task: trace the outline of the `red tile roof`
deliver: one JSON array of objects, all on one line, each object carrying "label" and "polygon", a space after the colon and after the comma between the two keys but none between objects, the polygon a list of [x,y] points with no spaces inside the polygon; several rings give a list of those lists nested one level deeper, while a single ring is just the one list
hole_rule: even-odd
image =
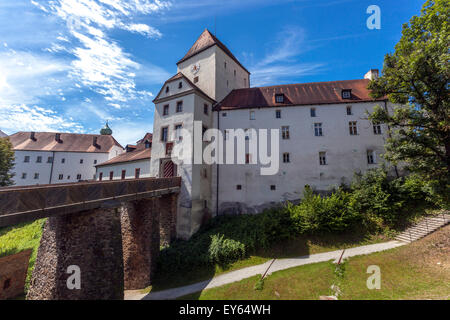
[{"label": "red tile roof", "polygon": [[[384,100],[386,98],[374,99],[369,96],[370,91],[366,88],[370,80],[364,79],[352,80],[336,81],[295,84],[239,89],[235,89],[220,102],[216,106],[215,110],[228,110],[244,108],[277,107],[299,105],[313,105],[328,104],[347,103],[364,102],[380,100]],[[343,99],[341,93],[343,89],[351,89],[351,99]],[[275,94],[284,94],[285,103],[275,103]]]},{"label": "red tile roof", "polygon": [[107,161],[97,165],[96,167],[121,163],[141,160],[146,159],[150,160],[151,156],[151,148],[145,148],[145,142],[147,141],[152,142],[152,133],[147,133],[144,137],[138,141],[136,145],[126,145],[132,150],[121,154]]},{"label": "red tile roof", "polygon": [[129,162],[141,160],[148,160],[150,165],[151,152],[151,148],[146,148],[148,149],[143,148],[145,149],[137,149],[129,152],[125,152],[107,161],[97,165],[96,167],[98,167],[115,164],[127,162]]},{"label": "red tile roof", "polygon": [[177,65],[183,62],[199,53],[204,51],[213,46],[216,45],[220,48],[241,67],[250,74],[250,73],[238,60],[225,45],[212,34],[209,30],[205,29],[204,31],[189,50],[186,54],[181,60],[177,62]]},{"label": "red tile roof", "polygon": [[[34,132],[34,140],[31,139],[32,132],[18,132],[8,137],[10,140],[15,150],[40,151],[71,152],[81,152],[104,153],[109,153],[113,146],[123,147],[111,136],[109,135],[83,134],[46,132]],[[60,140],[56,142],[56,134],[60,134]],[[94,147],[94,137],[97,138],[96,144]]]}]

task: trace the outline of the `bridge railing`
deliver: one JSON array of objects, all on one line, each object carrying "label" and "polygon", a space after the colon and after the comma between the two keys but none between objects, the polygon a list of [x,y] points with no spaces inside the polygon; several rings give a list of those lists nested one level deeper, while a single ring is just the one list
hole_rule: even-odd
[{"label": "bridge railing", "polygon": [[173,177],[171,178],[151,178],[120,180],[85,182],[67,184],[34,186],[24,187],[12,187],[0,189],[0,227],[50,216],[57,214],[63,214],[92,209],[119,201],[130,201],[153,197],[174,192],[178,192],[181,184],[181,177]]}]

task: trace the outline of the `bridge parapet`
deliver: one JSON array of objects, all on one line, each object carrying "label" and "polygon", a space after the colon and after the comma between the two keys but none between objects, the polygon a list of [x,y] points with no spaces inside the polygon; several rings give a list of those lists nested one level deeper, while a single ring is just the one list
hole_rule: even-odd
[{"label": "bridge parapet", "polygon": [[181,177],[173,177],[169,178],[153,178],[122,180],[102,181],[63,184],[45,185],[26,187],[16,187],[0,188],[0,227],[57,215],[72,213],[99,208],[106,206],[110,207],[115,202],[116,204],[127,201],[135,201],[159,196],[172,193],[178,193],[181,183]]}]

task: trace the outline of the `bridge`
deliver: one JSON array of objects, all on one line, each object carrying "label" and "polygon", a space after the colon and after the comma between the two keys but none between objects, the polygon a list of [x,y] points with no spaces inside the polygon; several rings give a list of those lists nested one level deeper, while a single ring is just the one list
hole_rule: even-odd
[{"label": "bridge", "polygon": [[[177,199],[181,183],[181,177],[149,178],[143,179],[84,182],[80,183],[0,188],[0,227],[7,226],[43,218],[48,218],[45,224],[27,298],[32,300],[51,299],[123,299],[124,290],[141,289],[150,285],[160,247],[171,242],[176,236]],[[70,289],[67,283],[74,267],[80,271],[81,288]]]}]

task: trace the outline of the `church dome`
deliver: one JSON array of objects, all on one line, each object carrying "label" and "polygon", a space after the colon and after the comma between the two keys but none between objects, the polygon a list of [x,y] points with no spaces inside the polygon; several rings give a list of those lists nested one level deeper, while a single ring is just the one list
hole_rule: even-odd
[{"label": "church dome", "polygon": [[108,125],[108,122],[106,122],[105,126],[100,130],[100,134],[103,135],[112,135],[112,131]]}]

